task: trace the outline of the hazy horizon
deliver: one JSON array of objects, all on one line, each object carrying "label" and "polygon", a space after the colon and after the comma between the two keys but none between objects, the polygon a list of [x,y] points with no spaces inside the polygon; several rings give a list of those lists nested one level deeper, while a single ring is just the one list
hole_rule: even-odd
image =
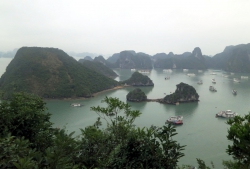
[{"label": "hazy horizon", "polygon": [[223,51],[226,46],[250,43],[249,29],[250,29],[249,11],[250,1],[244,0],[239,1],[231,0],[223,0],[219,1],[213,0],[192,0],[186,1],[182,0],[178,1],[163,0],[147,1],[138,0],[116,1],[112,0],[102,1],[99,0],[87,1],[74,0],[70,1],[63,0],[59,1],[33,1],[27,0],[15,2],[15,1],[2,0],[0,3],[0,12],[1,28],[0,51],[7,52],[25,46],[52,47],[61,49],[68,53],[71,52],[82,53],[87,52],[105,56],[107,57],[125,50],[133,50],[137,52],[142,52],[152,55],[159,53],[168,53],[181,54],[185,52],[191,52],[196,47],[200,47],[203,54],[212,56]]}]

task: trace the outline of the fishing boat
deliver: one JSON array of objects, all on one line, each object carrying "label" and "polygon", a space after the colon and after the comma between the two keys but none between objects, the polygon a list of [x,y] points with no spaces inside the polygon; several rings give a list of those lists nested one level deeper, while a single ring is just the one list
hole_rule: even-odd
[{"label": "fishing boat", "polygon": [[183,124],[183,116],[174,116],[170,117],[170,118],[166,120],[166,123],[174,124],[175,125],[179,125]]},{"label": "fishing boat", "polygon": [[216,83],[215,79],[212,79],[212,83],[216,84]]},{"label": "fishing boat", "polygon": [[232,80],[237,83],[240,83],[239,79],[235,78]]},{"label": "fishing boat", "polygon": [[237,95],[237,91],[234,89],[233,88],[232,93],[233,95]]},{"label": "fishing boat", "polygon": [[230,118],[232,118],[238,115],[237,114],[237,113],[230,111],[232,110],[227,110],[225,111],[221,111],[216,114],[216,117]]},{"label": "fishing boat", "polygon": [[69,106],[74,107],[79,107],[84,106],[82,104],[78,103],[73,103]]},{"label": "fishing boat", "polygon": [[217,92],[217,91],[214,86],[210,86],[209,89],[210,91]]}]

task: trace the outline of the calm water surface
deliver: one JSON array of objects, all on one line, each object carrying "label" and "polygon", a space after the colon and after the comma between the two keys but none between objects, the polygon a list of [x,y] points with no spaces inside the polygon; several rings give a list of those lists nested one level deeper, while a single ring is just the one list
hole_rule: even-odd
[{"label": "calm water surface", "polygon": [[[189,72],[184,72],[181,70],[175,70],[171,73],[166,73],[159,69],[153,70],[148,76],[154,81],[155,87],[145,87],[141,88],[146,94],[148,98],[161,98],[165,96],[164,93],[168,94],[175,91],[177,83],[183,82],[193,86],[196,90],[200,97],[200,101],[196,103],[184,103],[177,106],[173,105],[168,105],[151,102],[135,103],[129,103],[133,109],[139,110],[143,113],[134,123],[140,127],[149,127],[152,125],[160,126],[164,125],[167,118],[171,116],[180,115],[184,116],[184,125],[176,127],[178,134],[174,138],[182,145],[186,145],[184,153],[187,155],[180,159],[180,164],[196,164],[196,158],[202,158],[208,165],[212,160],[217,168],[222,168],[222,160],[227,160],[231,158],[225,152],[228,144],[230,144],[226,137],[228,126],[225,124],[226,120],[224,119],[215,118],[215,113],[221,110],[225,110],[229,109],[241,115],[247,114],[250,109],[249,101],[250,85],[250,80],[246,79],[240,79],[242,75],[250,76],[250,74],[232,74],[221,71],[210,70],[200,73],[196,70],[189,70]],[[55,127],[63,128],[65,125],[69,132],[75,131],[77,135],[81,133],[79,129],[93,124],[98,116],[94,112],[90,111],[90,107],[100,105],[105,106],[101,102],[106,96],[111,97],[116,97],[125,102],[127,93],[135,88],[129,87],[102,93],[93,98],[82,100],[51,100],[47,102],[48,111],[52,114],[51,119]],[[120,76],[116,80],[118,81],[128,79],[132,73],[130,70],[117,70],[114,71]],[[7,65],[11,59],[6,59],[0,58],[0,75],[4,72]],[[70,104],[75,102],[83,104],[83,107],[70,107]],[[217,89],[217,92],[209,92],[209,86],[212,85]],[[232,88],[238,90],[238,95],[234,96],[231,92]],[[235,83],[232,78],[239,78],[242,83]],[[197,75],[193,77],[187,76],[186,73],[194,73]],[[213,78],[216,80],[217,84],[212,84],[211,80]],[[200,80],[204,81],[202,85],[196,84]],[[165,80],[165,76],[170,76],[170,80]],[[215,72],[217,75],[211,75],[211,72]],[[228,78],[223,76],[228,74]]]}]

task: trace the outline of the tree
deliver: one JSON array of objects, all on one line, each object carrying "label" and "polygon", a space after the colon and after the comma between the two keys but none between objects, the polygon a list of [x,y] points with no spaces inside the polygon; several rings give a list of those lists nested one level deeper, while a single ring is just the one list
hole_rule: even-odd
[{"label": "tree", "polygon": [[10,101],[2,101],[0,104],[0,137],[3,137],[10,133],[11,136],[23,137],[31,142],[31,147],[39,149],[44,150],[51,145],[52,134],[53,132],[52,124],[50,121],[50,114],[45,112],[46,108],[45,103],[42,99],[37,96],[31,94],[23,93],[14,93]]},{"label": "tree", "polygon": [[[117,98],[106,97],[104,100],[108,107],[92,107],[91,110],[97,112],[99,116],[97,123],[82,130],[82,146],[86,146],[81,148],[81,158],[92,160],[91,166],[87,165],[85,166],[91,168],[97,167],[106,168],[166,168],[173,169],[177,167],[178,159],[185,155],[181,151],[185,148],[172,139],[172,137],[177,134],[175,128],[171,125],[161,127],[145,128],[138,128],[133,124],[135,119],[141,114],[138,110],[132,110],[129,105],[122,102]],[[107,126],[104,130],[99,129],[101,118],[107,122]],[[110,116],[111,112],[115,116]],[[87,144],[89,148],[87,149]]]},{"label": "tree", "polygon": [[[243,117],[239,116],[234,117],[236,118],[230,119],[227,122],[227,124],[231,126],[230,127],[228,131],[228,135],[227,136],[228,140],[232,141],[233,143],[232,145],[228,145],[228,147],[226,151],[229,155],[232,155],[234,160],[236,160],[236,162],[239,168],[249,168],[250,166],[250,119],[250,113],[249,113]],[[224,163],[233,166],[235,166],[235,164],[231,163],[227,162],[229,163]]]}]

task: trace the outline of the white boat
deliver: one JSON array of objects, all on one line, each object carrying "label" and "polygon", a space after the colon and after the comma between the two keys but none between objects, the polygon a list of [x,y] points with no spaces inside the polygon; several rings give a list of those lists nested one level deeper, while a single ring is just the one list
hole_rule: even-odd
[{"label": "white boat", "polygon": [[232,94],[237,95],[237,92],[234,88],[232,91]]},{"label": "white boat", "polygon": [[234,75],[234,73],[229,73],[232,75]]},{"label": "white boat", "polygon": [[163,72],[166,72],[171,73],[173,71],[170,69],[163,69]]},{"label": "white boat", "polygon": [[183,72],[187,72],[189,70],[187,69],[183,69]]},{"label": "white boat", "polygon": [[131,69],[131,72],[135,72],[137,70],[135,69]]},{"label": "white boat", "polygon": [[139,70],[138,72],[142,74],[149,74],[151,72],[148,70]]},{"label": "white boat", "polygon": [[248,76],[241,76],[241,79],[248,79]]},{"label": "white boat", "polygon": [[210,91],[217,92],[217,90],[212,86],[210,86],[209,89]]},{"label": "white boat", "polygon": [[174,116],[170,117],[170,118],[166,120],[166,123],[169,123],[177,125],[183,124],[183,116]]},{"label": "white boat", "polygon": [[212,79],[212,83],[216,84],[214,83],[216,83],[215,79]]},{"label": "white boat", "polygon": [[203,81],[201,80],[196,83],[198,84],[203,84]]},{"label": "white boat", "polygon": [[221,111],[216,114],[216,117],[230,118],[232,118],[238,115],[237,114],[237,113],[230,111],[232,110],[227,110],[225,111]]},{"label": "white boat", "polygon": [[211,75],[216,75],[218,73],[212,72]]},{"label": "white boat", "polygon": [[199,73],[202,73],[204,71],[202,70],[198,70]]},{"label": "white boat", "polygon": [[80,107],[83,106],[79,103],[73,103],[69,106],[76,107]]},{"label": "white boat", "polygon": [[237,83],[240,83],[239,79],[235,78],[232,80]]},{"label": "white boat", "polygon": [[190,74],[186,74],[190,77],[192,77],[196,75],[193,73],[188,73]]}]

